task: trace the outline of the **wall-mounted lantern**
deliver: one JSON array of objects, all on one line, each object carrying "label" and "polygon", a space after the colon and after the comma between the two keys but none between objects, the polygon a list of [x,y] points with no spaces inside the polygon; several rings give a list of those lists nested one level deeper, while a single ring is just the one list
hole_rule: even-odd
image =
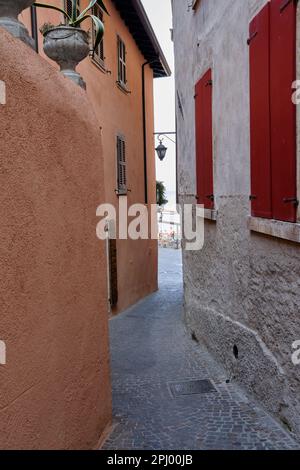
[{"label": "wall-mounted lantern", "polygon": [[158,157],[160,161],[163,161],[166,155],[167,149],[167,147],[163,144],[163,140],[161,139],[160,139],[160,144],[156,147],[155,151],[156,150]]},{"label": "wall-mounted lantern", "polygon": [[161,133],[154,133],[154,135],[158,136],[159,144],[156,148],[155,150],[156,150],[159,160],[162,161],[164,160],[168,149],[163,143],[163,137],[165,137],[169,139],[172,143],[176,144],[177,143],[168,136],[171,135],[175,135],[176,137],[176,132],[168,132],[164,133],[160,132]]}]

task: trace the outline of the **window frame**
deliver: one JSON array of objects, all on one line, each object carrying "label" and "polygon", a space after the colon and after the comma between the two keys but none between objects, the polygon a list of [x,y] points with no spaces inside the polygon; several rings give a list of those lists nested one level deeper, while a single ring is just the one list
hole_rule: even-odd
[{"label": "window frame", "polygon": [[[105,69],[105,65],[104,44],[104,35],[98,46],[98,50],[100,51],[100,54],[96,53],[96,52],[93,48],[92,58],[94,62],[102,68]],[[96,16],[104,23],[104,13],[100,6],[96,3],[93,8],[93,14]],[[92,37],[93,47],[95,43],[95,27],[93,23],[92,32]],[[99,14],[100,12],[101,16],[100,18]]]},{"label": "window frame", "polygon": [[[126,148],[126,141],[125,136],[120,133],[116,135],[116,157],[117,169],[116,173],[117,179],[117,187],[116,192],[118,196],[127,195],[128,191],[127,169]],[[120,143],[122,147],[121,151],[122,153],[120,156]],[[119,170],[123,167],[123,173]]]},{"label": "window frame", "polygon": [[[117,55],[118,65],[117,63],[118,69],[118,78],[117,82],[121,87],[126,88],[127,84],[127,60],[126,62],[127,50],[126,45],[125,43],[120,36],[121,35],[117,35]],[[121,52],[121,48],[123,49],[122,54]]]}]

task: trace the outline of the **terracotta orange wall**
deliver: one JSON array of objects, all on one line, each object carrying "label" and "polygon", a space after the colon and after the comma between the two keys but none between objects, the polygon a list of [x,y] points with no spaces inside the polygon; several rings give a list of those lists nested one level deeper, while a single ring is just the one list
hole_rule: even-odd
[{"label": "terracotta orange wall", "polygon": [[[144,166],[143,143],[142,100],[142,65],[145,61],[134,40],[113,4],[110,0],[105,2],[111,16],[104,15],[105,26],[104,47],[106,72],[92,62],[90,57],[81,63],[78,69],[87,83],[87,93],[90,98],[102,129],[106,202],[113,204],[118,207],[119,200],[115,193],[117,185],[116,166],[116,136],[118,132],[126,137],[128,188],[132,191],[128,193],[128,205],[139,203],[144,203]],[[119,300],[115,313],[120,311],[157,289],[157,241],[117,241],[118,281]],[[146,69],[146,109],[147,119],[148,189],[149,203],[156,203],[155,176],[154,123],[153,88],[153,71],[148,65]],[[127,55],[128,88],[131,93],[127,95],[117,87],[117,33],[121,36],[126,45]],[[54,11],[38,9],[38,25],[48,22],[55,24],[62,22],[62,15]],[[27,10],[23,15],[23,19],[30,28],[30,18]],[[64,2],[59,0],[46,2],[62,6]],[[83,26],[87,29],[91,28],[88,20]],[[40,50],[42,55],[42,38],[40,34]],[[82,2],[82,8],[89,4],[86,0]]]},{"label": "terracotta orange wall", "polygon": [[96,446],[111,418],[111,394],[109,372],[108,335],[108,316],[106,298],[105,246],[95,236],[96,221],[95,211],[98,204],[104,200],[103,154],[99,126],[86,93],[74,84],[65,80],[54,68],[28,47],[0,29],[0,80],[5,81],[7,89],[7,105],[0,105],[0,221],[0,339],[5,341],[7,350],[7,365],[0,365],[0,449],[88,449]]}]

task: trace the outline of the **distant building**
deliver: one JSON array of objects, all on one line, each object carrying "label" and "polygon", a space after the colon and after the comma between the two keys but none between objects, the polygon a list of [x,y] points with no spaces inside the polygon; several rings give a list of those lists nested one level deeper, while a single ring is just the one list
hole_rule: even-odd
[{"label": "distant building", "polygon": [[184,252],[185,317],[191,333],[208,347],[226,368],[229,380],[236,380],[257,397],[287,428],[300,435],[300,369],[292,361],[293,345],[300,337],[300,214],[299,210],[300,172],[299,142],[300,136],[300,115],[292,101],[293,83],[300,70],[300,11],[296,1],[278,0],[221,0],[173,1],[178,141],[178,181],[180,202],[205,204],[205,246],[200,252]]},{"label": "distant building", "polygon": [[[154,129],[153,78],[170,76],[170,70],[140,0],[123,1],[119,0],[106,0],[105,3],[110,15],[105,15],[97,4],[94,8],[94,14],[104,20],[105,28],[105,36],[96,51],[80,65],[78,69],[87,84],[87,91],[99,122],[99,133],[101,132],[103,141],[105,188],[99,188],[100,192],[105,190],[106,202],[118,207],[119,199],[128,196],[128,206],[137,203],[156,204],[156,196]],[[157,240],[135,240],[113,240],[108,247],[109,271],[109,296],[113,313],[119,312],[157,289]],[[36,40],[36,48],[43,55],[42,36],[39,32],[40,26],[45,23],[59,24],[64,22],[63,16],[57,11],[39,8],[25,10],[21,17]],[[42,2],[52,4],[69,9],[72,2],[60,0],[45,0]],[[81,0],[80,5],[81,10],[88,6],[89,0]],[[87,22],[83,27],[93,29]],[[90,41],[92,49],[93,34]]]}]

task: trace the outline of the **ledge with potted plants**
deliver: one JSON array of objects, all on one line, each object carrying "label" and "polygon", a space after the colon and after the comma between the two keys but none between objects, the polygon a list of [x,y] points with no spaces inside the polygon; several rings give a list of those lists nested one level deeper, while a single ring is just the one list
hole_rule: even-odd
[{"label": "ledge with potted plants", "polygon": [[94,48],[96,49],[102,39],[104,32],[104,26],[101,20],[96,16],[92,14],[92,10],[96,2],[108,15],[108,12],[102,0],[91,0],[87,7],[80,12],[78,0],[72,0],[72,12],[71,16],[64,10],[56,6],[35,2],[33,6],[51,9],[61,12],[66,20],[66,24],[60,24],[56,26],[49,24],[45,24],[41,29],[44,39],[44,53],[51,59],[57,62],[63,75],[69,78],[84,89],[87,87],[81,75],[76,70],[77,65],[89,55],[90,50],[89,37],[89,33],[79,27],[86,19],[91,19],[95,27],[95,41]]},{"label": "ledge with potted plants", "polygon": [[86,85],[83,79],[76,70],[77,65],[88,56],[90,52],[89,33],[79,27],[85,20],[90,19],[93,23],[95,27],[95,41],[94,48],[96,49],[102,39],[104,32],[104,26],[101,20],[96,16],[91,13],[96,2],[106,14],[109,14],[102,0],[91,0],[87,7],[79,12],[79,0],[72,0],[72,11],[71,16],[63,9],[53,5],[36,2],[33,0],[0,0],[0,27],[3,27],[16,37],[22,40],[30,46],[34,47],[33,41],[24,25],[18,19],[18,15],[25,9],[33,5],[40,8],[45,8],[55,10],[62,13],[66,21],[65,24],[53,25],[46,23],[41,29],[44,39],[44,53],[51,59],[58,63],[63,74],[85,89]]},{"label": "ledge with potted plants", "polygon": [[34,0],[0,0],[0,27],[4,28],[8,31],[14,36],[20,39],[27,44],[33,48],[34,48],[34,43],[28,32],[26,28],[18,19],[19,14],[24,10],[29,7],[33,5]]}]

